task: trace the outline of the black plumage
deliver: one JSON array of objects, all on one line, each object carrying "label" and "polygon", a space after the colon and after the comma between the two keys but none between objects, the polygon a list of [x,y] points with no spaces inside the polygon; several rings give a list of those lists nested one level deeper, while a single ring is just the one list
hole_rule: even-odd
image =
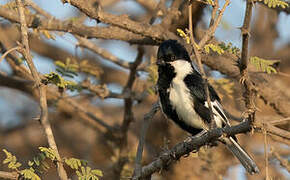
[{"label": "black plumage", "polygon": [[[199,72],[195,69],[185,48],[175,40],[167,40],[162,43],[159,48],[157,54],[158,76],[157,86],[161,108],[164,114],[184,130],[194,135],[196,135],[201,132],[209,129],[209,125],[211,122],[210,111],[208,107],[206,94],[205,92],[203,80]],[[227,147],[240,161],[247,171],[251,174],[259,172],[258,168],[255,163],[251,158],[240,146],[236,141],[236,137],[224,137],[220,139]],[[226,125],[230,125],[226,116],[220,103],[220,99],[213,87],[209,85],[209,94],[213,112],[213,119],[218,127],[222,127]]]}]

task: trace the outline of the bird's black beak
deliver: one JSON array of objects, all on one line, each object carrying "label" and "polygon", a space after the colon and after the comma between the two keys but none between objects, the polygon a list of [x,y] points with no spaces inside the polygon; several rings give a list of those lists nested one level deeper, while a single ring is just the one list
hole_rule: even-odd
[{"label": "bird's black beak", "polygon": [[160,66],[165,64],[164,60],[162,59],[157,59],[156,64],[156,65]]}]

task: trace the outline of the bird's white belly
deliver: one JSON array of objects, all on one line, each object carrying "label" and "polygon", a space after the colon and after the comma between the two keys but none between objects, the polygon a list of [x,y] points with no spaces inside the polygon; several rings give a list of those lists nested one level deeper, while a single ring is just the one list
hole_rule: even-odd
[{"label": "bird's white belly", "polygon": [[170,92],[169,97],[171,104],[176,111],[180,119],[190,126],[201,129],[206,129],[206,127],[203,121],[197,113],[195,112],[194,107],[193,100],[190,94],[189,90],[186,86],[183,80],[184,79],[179,79],[176,77],[172,80],[171,86],[169,92]]}]

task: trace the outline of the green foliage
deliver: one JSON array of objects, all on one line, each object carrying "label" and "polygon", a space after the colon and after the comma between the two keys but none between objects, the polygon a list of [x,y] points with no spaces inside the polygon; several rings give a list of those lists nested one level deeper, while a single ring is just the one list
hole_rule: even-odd
[{"label": "green foliage", "polygon": [[222,49],[227,52],[235,55],[238,56],[240,55],[240,49],[234,46],[232,46],[232,43],[225,44],[224,42],[220,43],[217,45]]},{"label": "green foliage", "polygon": [[6,157],[3,161],[3,164],[7,164],[8,162],[8,168],[10,169],[17,170],[17,168],[19,168],[22,164],[18,162],[17,161],[17,160],[16,156],[13,155],[5,149],[3,149],[3,151],[6,155]]},{"label": "green foliage", "polygon": [[76,73],[80,72],[83,72],[94,76],[97,78],[99,77],[102,72],[102,70],[98,67],[94,65],[95,66],[90,65],[88,60],[83,60],[77,63],[72,60],[69,58],[67,58],[65,63],[64,63],[61,61],[56,61],[55,64],[57,66],[56,71],[62,75],[63,76],[65,76],[73,78],[73,77],[79,75]]},{"label": "green foliage", "polygon": [[213,52],[219,53],[217,54],[221,55],[225,52],[224,51],[220,46],[212,44],[208,44],[204,46],[205,52],[209,54],[210,52],[211,49]]},{"label": "green foliage", "polygon": [[36,174],[34,169],[32,168],[28,168],[30,169],[25,169],[20,171],[20,173],[25,179],[36,180],[41,180],[39,176]]},{"label": "green foliage", "polygon": [[44,153],[45,157],[48,158],[53,161],[57,159],[56,156],[56,154],[54,150],[50,148],[44,147],[39,147],[39,150]]},{"label": "green foliage", "polygon": [[281,62],[278,60],[267,60],[254,56],[255,57],[250,57],[250,61],[257,69],[262,71],[263,72],[267,72],[269,74],[273,73],[277,73],[277,70],[272,66],[276,63]]},{"label": "green foliage", "polygon": [[81,88],[76,82],[63,79],[59,74],[55,72],[50,72],[52,73],[46,74],[44,75],[45,79],[42,80],[42,83],[47,84],[52,84],[56,85],[59,89],[59,90],[63,91],[64,89],[68,89],[72,91],[76,90],[80,90]]},{"label": "green foliage", "polygon": [[91,168],[87,166],[85,167],[82,166],[80,169],[80,172],[78,169],[76,172],[77,175],[79,180],[98,180],[100,176],[101,178],[103,175],[102,171],[97,169],[92,170]]},{"label": "green foliage", "polygon": [[72,78],[75,76],[79,75],[77,74],[78,70],[78,65],[74,63],[71,63],[71,59],[69,58],[67,58],[66,61],[66,63],[64,63],[60,61],[56,61],[55,64],[57,66],[56,71],[62,75],[62,76],[66,76]]},{"label": "green foliage", "polygon": [[177,29],[177,32],[179,36],[183,38],[186,42],[188,44],[190,44],[190,37],[188,33],[186,33],[181,29]]},{"label": "green foliage", "polygon": [[[3,164],[5,164],[9,163],[7,167],[13,170],[14,170],[20,174],[23,178],[33,180],[40,180],[39,173],[43,173],[44,172],[39,169],[43,169],[46,170],[50,168],[48,162],[47,164],[46,160],[49,160],[53,162],[57,161],[56,153],[53,149],[45,147],[39,147],[40,153],[36,154],[38,155],[33,158],[33,160],[29,160],[28,163],[29,168],[21,170],[17,170],[21,165],[21,163],[17,162],[17,158],[11,154],[11,153],[4,149],[3,150],[3,151],[6,155],[6,159],[3,160]],[[79,180],[98,180],[100,176],[102,178],[103,174],[101,170],[97,169],[92,169],[86,165],[89,163],[87,161],[75,158],[63,158],[64,162],[72,169],[75,170]]]},{"label": "green foliage", "polygon": [[274,8],[279,7],[283,8],[283,9],[289,6],[287,2],[280,0],[258,0],[256,1],[262,2],[270,8]]},{"label": "green foliage", "polygon": [[214,6],[215,4],[214,0],[206,0],[206,3],[210,5]]},{"label": "green foliage", "polygon": [[86,166],[87,165],[87,161],[79,159],[73,158],[64,158],[64,162],[72,169],[76,170],[83,166]]},{"label": "green foliage", "polygon": [[240,49],[232,45],[232,43],[224,44],[226,43],[222,42],[217,45],[213,44],[209,44],[205,45],[204,49],[206,53],[210,53],[210,51],[212,51],[218,53],[220,55],[221,55],[226,52],[230,53],[234,55],[239,56],[240,54]]}]

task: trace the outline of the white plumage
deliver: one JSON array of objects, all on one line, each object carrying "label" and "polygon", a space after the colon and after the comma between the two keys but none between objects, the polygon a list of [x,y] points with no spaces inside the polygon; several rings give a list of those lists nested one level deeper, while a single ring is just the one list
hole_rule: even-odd
[{"label": "white plumage", "polygon": [[172,81],[169,92],[170,92],[169,97],[171,104],[176,111],[179,117],[184,120],[187,124],[193,127],[200,129],[208,129],[204,122],[200,117],[195,111],[194,109],[193,100],[189,90],[183,80],[185,77],[193,71],[191,64],[189,62],[182,60],[179,60],[169,63],[174,67],[176,75]]}]

